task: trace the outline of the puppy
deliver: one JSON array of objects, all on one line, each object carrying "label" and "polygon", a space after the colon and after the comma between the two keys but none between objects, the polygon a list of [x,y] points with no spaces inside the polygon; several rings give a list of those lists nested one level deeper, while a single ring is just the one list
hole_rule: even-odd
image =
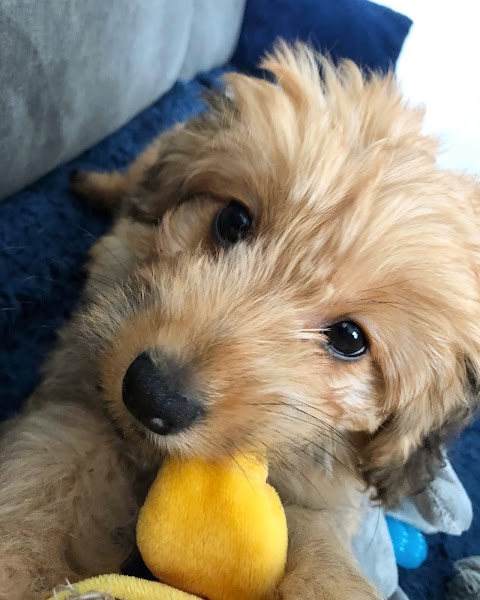
[{"label": "puppy", "polygon": [[75,173],[72,187],[80,195],[117,216],[113,228],[92,250],[84,305],[61,332],[58,347],[46,364],[43,379],[23,414],[4,425],[0,445],[0,599],[7,600],[37,599],[61,582],[119,570],[133,547],[135,514],[165,453],[219,460],[237,452],[268,452],[272,479],[286,506],[290,538],[286,576],[271,596],[285,600],[379,599],[377,591],[361,576],[349,546],[361,518],[364,490],[388,506],[424,485],[440,460],[439,448],[446,436],[468,418],[477,400],[480,353],[478,186],[475,181],[437,168],[435,142],[421,133],[422,113],[405,105],[393,77],[365,76],[350,61],[335,67],[303,46],[281,46],[262,63],[276,82],[235,74],[227,75],[228,96],[211,94],[208,111],[160,136],[125,173]]}]

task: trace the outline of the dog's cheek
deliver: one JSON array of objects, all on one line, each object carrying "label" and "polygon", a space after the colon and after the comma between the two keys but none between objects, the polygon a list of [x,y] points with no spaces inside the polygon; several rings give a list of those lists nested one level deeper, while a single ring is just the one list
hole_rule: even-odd
[{"label": "dog's cheek", "polygon": [[368,358],[354,362],[344,362],[338,361],[333,370],[333,376],[331,381],[333,402],[341,409],[341,421],[338,425],[344,430],[354,432],[374,432],[380,424],[382,419],[382,399],[384,395],[383,380],[377,369]]}]

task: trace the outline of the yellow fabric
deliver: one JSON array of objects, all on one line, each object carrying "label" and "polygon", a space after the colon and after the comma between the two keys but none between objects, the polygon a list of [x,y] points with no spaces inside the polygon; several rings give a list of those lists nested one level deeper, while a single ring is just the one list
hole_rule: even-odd
[{"label": "yellow fabric", "polygon": [[169,458],[163,465],[159,475],[151,488],[139,517],[137,528],[137,544],[146,565],[155,576],[173,586],[212,600],[254,600],[262,598],[273,590],[284,572],[287,550],[287,530],[285,513],[277,494],[267,482],[267,466],[255,459],[241,456],[235,461],[216,463]]},{"label": "yellow fabric", "polygon": [[199,600],[198,596],[212,600],[259,600],[268,596],[283,575],[287,552],[287,529],[285,513],[277,494],[267,482],[267,465],[256,459],[242,456],[230,462],[210,463],[194,460],[166,459],[148,495],[137,524],[137,546],[151,573],[166,584],[120,575],[105,575],[86,580],[74,585],[75,594],[65,588],[55,595],[55,600],[65,600],[93,592],[100,592],[120,600]]},{"label": "yellow fabric", "polygon": [[[66,600],[71,597],[76,600],[79,596],[85,595],[94,592],[100,592],[113,598],[120,600],[200,600],[196,597],[158,582],[145,580],[134,577],[113,574],[111,575],[104,575],[85,580],[71,587],[71,589],[64,589],[55,594],[55,600]],[[50,600],[54,600],[53,596]]]}]

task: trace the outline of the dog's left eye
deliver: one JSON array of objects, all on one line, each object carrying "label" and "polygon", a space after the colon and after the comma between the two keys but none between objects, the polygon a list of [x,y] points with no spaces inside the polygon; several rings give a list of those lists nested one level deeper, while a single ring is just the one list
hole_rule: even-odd
[{"label": "dog's left eye", "polygon": [[246,237],[252,228],[252,219],[249,213],[244,206],[237,202],[233,201],[227,205],[217,214],[213,224],[215,236],[219,242],[226,246],[233,245]]},{"label": "dog's left eye", "polygon": [[345,359],[353,359],[361,356],[367,351],[367,341],[366,336],[360,326],[351,321],[342,321],[332,324],[327,332],[328,342],[328,346],[333,355],[338,358]]}]

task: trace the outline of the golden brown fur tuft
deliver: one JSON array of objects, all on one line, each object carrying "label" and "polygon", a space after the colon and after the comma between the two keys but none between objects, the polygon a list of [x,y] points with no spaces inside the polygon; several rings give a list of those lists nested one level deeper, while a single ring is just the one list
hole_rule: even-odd
[{"label": "golden brown fur tuft", "polygon": [[[43,495],[31,510],[32,553],[28,543],[18,546],[16,531],[39,486],[70,471],[77,444],[100,441],[98,429],[107,428],[98,457],[98,474],[78,462],[69,479],[108,495],[128,482],[132,490],[145,488],[165,451],[218,459],[243,450],[269,452],[272,478],[287,506],[291,539],[287,574],[277,596],[286,599],[378,598],[376,592],[360,575],[347,543],[361,519],[362,492],[367,488],[387,506],[426,484],[440,460],[444,437],[464,421],[477,403],[480,363],[478,185],[474,180],[436,167],[436,142],[422,134],[422,113],[404,102],[393,77],[365,76],[348,60],[337,67],[303,47],[282,46],[262,64],[275,77],[275,83],[232,73],[226,77],[228,96],[209,94],[209,111],[159,137],[125,173],[76,173],[72,184],[77,193],[117,216],[112,231],[93,248],[85,305],[63,332],[60,347],[46,366],[44,382],[33,396],[28,413],[11,424],[6,439],[28,437],[33,417],[46,421],[48,410],[88,413],[90,426],[72,433],[65,463],[54,474],[29,459],[32,447],[22,454],[27,481],[17,485],[13,471],[17,458],[10,443],[3,442],[0,481],[14,491],[9,495],[0,490],[0,555],[7,556],[7,566],[0,573],[0,598],[27,598],[33,585],[47,590],[65,576],[75,577],[96,569],[63,555],[66,543],[43,524],[47,509]],[[122,387],[128,366],[144,352],[159,366],[166,356],[188,373],[189,392],[201,403],[205,415],[190,428],[168,437],[155,434],[134,418],[124,403]],[[217,215],[231,200],[244,206],[253,219],[253,230],[246,239],[226,249],[211,232]],[[330,326],[340,321],[356,322],[366,333],[369,350],[357,360],[341,360],[329,347]],[[79,547],[96,538],[100,518],[79,490],[74,508],[86,516],[80,531],[68,515],[69,543]],[[133,490],[105,528],[121,532],[141,493]],[[124,548],[111,538],[105,550],[117,565]],[[47,553],[41,565],[39,552],[54,545],[51,569]],[[23,568],[12,584],[4,573],[12,573],[20,561]],[[53,498],[62,498],[63,482],[51,490]],[[47,455],[53,447],[45,440],[38,443]],[[50,431],[54,440],[62,419]]]}]

